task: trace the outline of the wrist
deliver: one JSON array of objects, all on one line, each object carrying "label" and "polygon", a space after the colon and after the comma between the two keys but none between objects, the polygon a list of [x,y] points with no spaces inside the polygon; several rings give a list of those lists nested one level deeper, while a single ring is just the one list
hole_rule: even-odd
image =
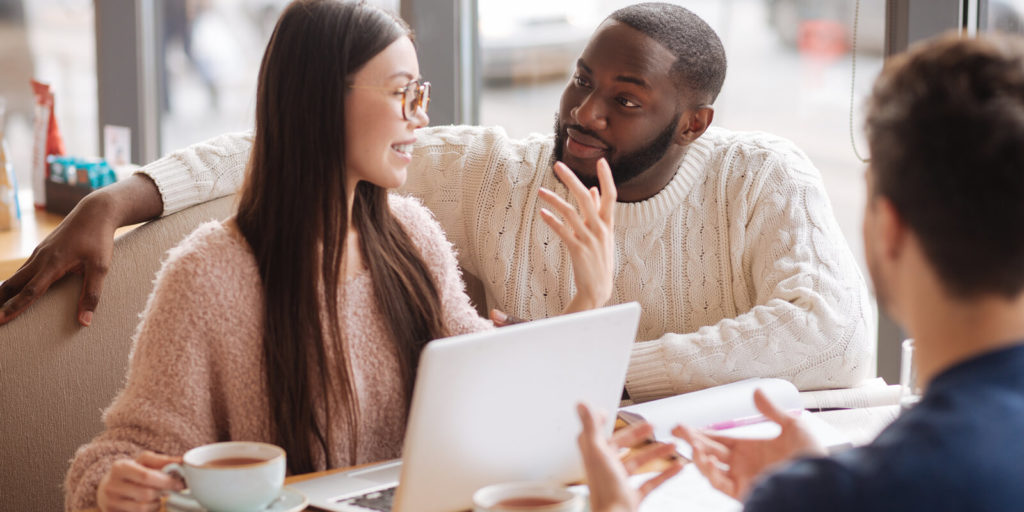
[{"label": "wrist", "polygon": [[68,215],[69,218],[79,218],[88,219],[92,222],[99,222],[105,227],[112,231],[121,225],[124,215],[116,196],[109,193],[106,187],[95,191],[85,196]]}]

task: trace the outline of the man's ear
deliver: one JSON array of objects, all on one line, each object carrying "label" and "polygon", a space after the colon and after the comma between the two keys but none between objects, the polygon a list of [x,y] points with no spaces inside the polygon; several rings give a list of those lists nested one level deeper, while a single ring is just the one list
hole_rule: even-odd
[{"label": "man's ear", "polygon": [[714,108],[710,105],[703,105],[686,110],[680,118],[677,133],[675,138],[675,142],[680,145],[688,145],[700,137],[712,123],[714,115]]},{"label": "man's ear", "polygon": [[899,258],[905,248],[909,231],[903,218],[890,200],[882,195],[874,199],[877,219],[877,229],[876,234],[881,254],[886,258],[892,260]]}]

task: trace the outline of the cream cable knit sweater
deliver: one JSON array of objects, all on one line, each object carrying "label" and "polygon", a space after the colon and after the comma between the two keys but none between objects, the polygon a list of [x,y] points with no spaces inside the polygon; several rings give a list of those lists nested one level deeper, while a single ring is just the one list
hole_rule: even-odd
[{"label": "cream cable knit sweater", "polygon": [[[627,390],[636,400],[647,400],[752,377],[782,377],[805,389],[852,386],[871,372],[874,321],[865,282],[837,225],[817,169],[794,144],[769,134],[712,129],[691,145],[673,181],[654,197],[639,203],[619,203],[616,216],[617,265],[612,303],[639,301],[644,311],[627,378]],[[538,217],[537,189],[542,185],[566,197],[568,193],[551,172],[552,136],[535,135],[523,140],[511,140],[501,128],[449,126],[420,129],[405,191],[418,197],[432,210],[459,251],[459,264],[484,282],[490,305],[524,318],[540,318],[560,313],[574,293],[569,255],[555,234]],[[145,168],[162,192],[166,213],[234,191],[242,178],[251,140],[247,134],[228,134],[173,154]]]},{"label": "cream cable knit sweater", "polygon": [[[253,440],[271,442],[266,385],[262,360],[262,292],[257,267],[249,246],[233,224],[205,223],[170,252],[146,306],[136,336],[126,386],[104,414],[106,430],[76,454],[66,480],[66,509],[95,508],[98,482],[116,459],[133,457],[144,449],[179,455],[193,447],[212,442],[230,440]],[[349,433],[336,405],[330,420],[333,460],[340,467],[398,457],[404,433],[406,395],[399,381],[397,354],[384,328],[388,316],[377,309],[370,274],[366,271],[344,282],[338,314],[355,358],[352,365],[360,415],[355,460],[349,460]],[[391,208],[421,252],[440,291],[446,328],[454,335],[490,328],[490,323],[479,317],[467,298],[452,249],[433,217],[416,199],[392,195]],[[328,369],[342,364],[333,348],[328,347]]]}]

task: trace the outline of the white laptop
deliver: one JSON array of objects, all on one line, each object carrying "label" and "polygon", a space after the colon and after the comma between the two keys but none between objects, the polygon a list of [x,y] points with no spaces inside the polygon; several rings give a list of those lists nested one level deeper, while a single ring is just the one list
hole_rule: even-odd
[{"label": "white laptop", "polygon": [[500,328],[485,332],[442,339],[429,343],[422,352],[405,436],[402,461],[392,461],[296,483],[290,487],[303,493],[314,507],[338,511],[447,512],[472,508],[472,493],[482,486],[502,482],[540,479],[573,482],[583,477],[576,440],[580,427],[574,406],[581,400],[612,414],[619,405],[631,348],[635,338],[641,310],[636,302]]}]

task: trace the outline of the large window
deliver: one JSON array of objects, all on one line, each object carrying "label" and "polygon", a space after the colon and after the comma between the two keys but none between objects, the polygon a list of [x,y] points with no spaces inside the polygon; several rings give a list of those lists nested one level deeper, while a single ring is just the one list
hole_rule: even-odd
[{"label": "large window", "polygon": [[[697,13],[715,29],[725,44],[729,65],[725,86],[716,103],[715,125],[737,130],[761,130],[793,139],[820,169],[842,229],[857,258],[861,259],[860,219],[863,201],[863,164],[852,149],[850,123],[851,93],[853,101],[853,137],[861,153],[867,152],[860,135],[861,105],[882,65],[885,0],[862,0],[858,14],[855,0],[673,0]],[[633,2],[626,0],[580,0],[571,2],[479,0],[482,88],[480,109],[482,125],[503,125],[514,138],[533,132],[550,133],[559,99],[573,65],[595,27],[612,11]],[[853,27],[856,13],[859,17],[855,77]]]},{"label": "large window", "polygon": [[93,2],[89,0],[0,0],[0,94],[6,101],[6,137],[20,189],[27,190],[31,188],[30,176],[34,98],[29,83],[32,78],[50,84],[55,96],[55,111],[67,151],[77,155],[96,155],[99,151],[97,129],[97,103],[94,16]]},{"label": "large window", "polygon": [[[202,140],[227,132],[252,129],[254,121],[255,95],[259,67],[267,42],[280,13],[290,0],[162,0],[163,8],[157,14],[163,35],[155,46],[162,57],[162,67],[158,60],[160,124],[161,130],[160,153],[164,154]],[[375,0],[371,3],[398,12],[398,0]]]}]

